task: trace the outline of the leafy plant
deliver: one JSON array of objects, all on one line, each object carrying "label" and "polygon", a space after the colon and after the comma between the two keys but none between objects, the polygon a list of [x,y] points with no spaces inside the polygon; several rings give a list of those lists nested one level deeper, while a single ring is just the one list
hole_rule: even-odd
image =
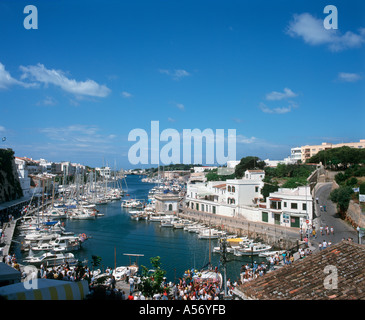
[{"label": "leafy plant", "polygon": [[141,265],[142,272],[141,283],[140,287],[142,292],[145,297],[151,297],[157,293],[161,293],[165,290],[162,286],[163,279],[166,273],[166,271],[161,268],[160,256],[149,258],[153,269],[152,273],[149,271],[152,271],[145,266]]},{"label": "leafy plant", "polygon": [[351,187],[347,186],[342,186],[330,192],[330,200],[336,203],[337,205],[338,213],[343,220],[346,216],[346,214],[352,194],[354,193]]}]

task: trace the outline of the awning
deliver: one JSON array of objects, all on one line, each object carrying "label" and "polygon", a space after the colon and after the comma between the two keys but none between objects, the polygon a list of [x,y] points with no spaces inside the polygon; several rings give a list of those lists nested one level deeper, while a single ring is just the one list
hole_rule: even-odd
[{"label": "awning", "polygon": [[228,241],[226,242],[231,242],[229,243],[233,242],[237,242],[238,243],[243,241],[243,239],[241,238],[230,238],[226,240]]},{"label": "awning", "polygon": [[0,287],[0,294],[9,300],[83,300],[89,292],[88,282],[84,280],[76,282],[46,279],[36,279],[32,281],[21,282],[11,285]]},{"label": "awning", "polygon": [[293,217],[306,217],[307,216],[306,213],[290,213],[288,212],[287,214]]},{"label": "awning", "polygon": [[269,198],[270,201],[282,201],[282,199],[280,198]]}]

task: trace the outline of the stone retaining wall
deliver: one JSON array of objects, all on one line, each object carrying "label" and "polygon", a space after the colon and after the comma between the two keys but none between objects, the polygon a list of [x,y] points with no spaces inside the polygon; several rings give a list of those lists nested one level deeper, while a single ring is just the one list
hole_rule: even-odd
[{"label": "stone retaining wall", "polygon": [[177,215],[182,218],[200,222],[211,226],[211,227],[226,231],[233,234],[237,234],[237,236],[247,236],[248,238],[272,245],[278,249],[291,249],[297,246],[300,239],[298,228],[289,228],[268,224],[249,221],[241,217],[229,217],[192,210],[184,210],[183,212],[179,212]]}]

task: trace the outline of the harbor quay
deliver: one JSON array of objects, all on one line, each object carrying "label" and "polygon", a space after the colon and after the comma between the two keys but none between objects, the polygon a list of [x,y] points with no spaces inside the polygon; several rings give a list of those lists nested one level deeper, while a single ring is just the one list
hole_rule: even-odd
[{"label": "harbor quay", "polygon": [[18,201],[14,204],[14,201],[7,204],[2,204],[2,212],[0,213],[1,219],[0,247],[0,257],[8,255],[10,251],[11,246],[15,240],[13,238],[17,223],[21,218],[25,216],[32,215],[38,210],[42,210],[48,207],[52,202],[49,200],[42,204],[37,205],[35,201],[34,202],[27,199],[28,200]]},{"label": "harbor quay", "polygon": [[246,236],[251,239],[256,239],[258,238],[265,243],[269,244],[279,249],[283,249],[288,250],[304,243],[300,238],[300,228],[290,228],[281,226],[249,221],[241,216],[229,217],[216,214],[211,214],[195,210],[185,208],[177,213],[179,217],[211,225],[211,227],[215,227],[233,234],[237,234],[237,236]]}]

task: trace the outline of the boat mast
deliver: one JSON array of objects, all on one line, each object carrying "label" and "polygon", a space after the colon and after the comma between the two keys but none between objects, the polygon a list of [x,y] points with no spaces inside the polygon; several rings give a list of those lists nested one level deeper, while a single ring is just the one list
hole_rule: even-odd
[{"label": "boat mast", "polygon": [[209,219],[209,265],[211,269],[211,223]]}]

